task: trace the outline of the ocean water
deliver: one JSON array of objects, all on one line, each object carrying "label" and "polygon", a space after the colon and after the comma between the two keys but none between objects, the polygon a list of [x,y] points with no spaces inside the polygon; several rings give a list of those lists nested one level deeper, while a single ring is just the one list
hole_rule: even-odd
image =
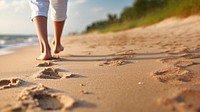
[{"label": "ocean water", "polygon": [[38,44],[38,40],[36,35],[0,35],[0,55],[3,55],[15,52],[11,50],[14,48],[16,48],[28,46]]}]

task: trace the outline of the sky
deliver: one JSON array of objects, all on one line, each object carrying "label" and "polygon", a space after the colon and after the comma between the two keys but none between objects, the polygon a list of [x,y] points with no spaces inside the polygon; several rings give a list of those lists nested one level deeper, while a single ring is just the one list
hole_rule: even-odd
[{"label": "sky", "polygon": [[[108,13],[114,14],[120,14],[123,8],[129,6],[133,5],[133,0],[69,0],[68,3],[68,7],[67,18],[64,29],[63,34],[67,35],[68,33],[77,32],[82,32],[86,27],[88,25],[95,21],[106,19]],[[33,24],[31,20],[30,19],[31,15],[31,11],[28,2],[30,1],[28,0],[0,0],[0,34],[35,34],[35,32]],[[49,35],[53,35],[53,28],[51,19],[49,17],[48,22],[48,31]]]}]

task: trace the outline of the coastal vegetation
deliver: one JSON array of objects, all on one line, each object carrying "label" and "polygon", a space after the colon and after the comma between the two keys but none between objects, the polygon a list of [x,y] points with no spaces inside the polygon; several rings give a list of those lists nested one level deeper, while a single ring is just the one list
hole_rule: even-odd
[{"label": "coastal vegetation", "polygon": [[125,30],[136,27],[139,27],[151,25],[161,21],[167,18],[174,17],[174,16],[179,17],[187,17],[191,15],[198,14],[200,13],[200,0],[134,0],[132,5],[129,7],[125,7],[120,14],[121,15],[113,14],[108,14],[106,20],[97,21],[87,26],[84,32],[85,33],[96,31],[101,32],[115,32],[123,30]]}]

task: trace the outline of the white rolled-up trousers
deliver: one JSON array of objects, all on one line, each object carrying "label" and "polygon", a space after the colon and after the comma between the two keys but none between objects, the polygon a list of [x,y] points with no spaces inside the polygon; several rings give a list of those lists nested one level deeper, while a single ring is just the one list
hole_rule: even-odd
[{"label": "white rolled-up trousers", "polygon": [[68,0],[30,0],[29,3],[32,13],[31,16],[31,20],[36,17],[39,16],[44,16],[48,18],[48,14],[49,8],[50,6],[51,12],[51,19],[54,21],[64,21],[67,17],[67,6]]}]

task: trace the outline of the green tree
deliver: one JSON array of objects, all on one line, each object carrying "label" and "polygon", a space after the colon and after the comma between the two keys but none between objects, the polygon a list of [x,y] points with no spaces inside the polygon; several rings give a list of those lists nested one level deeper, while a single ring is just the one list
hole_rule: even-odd
[{"label": "green tree", "polygon": [[117,21],[117,15],[115,14],[109,14],[107,15],[108,19],[108,21],[111,25],[112,24]]}]

